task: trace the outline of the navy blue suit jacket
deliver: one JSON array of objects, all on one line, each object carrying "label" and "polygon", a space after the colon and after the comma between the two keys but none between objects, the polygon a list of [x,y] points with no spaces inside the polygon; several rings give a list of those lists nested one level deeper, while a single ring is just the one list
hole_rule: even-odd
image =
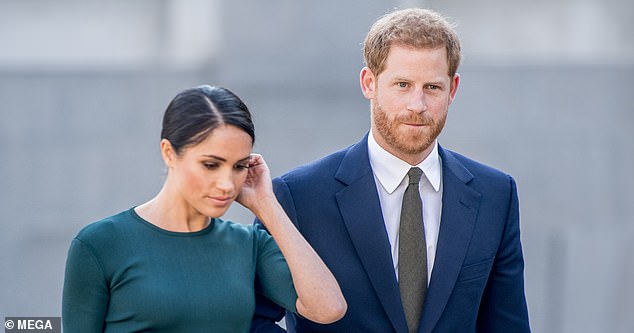
[{"label": "navy blue suit jacket", "polygon": [[[419,332],[497,332],[530,332],[524,289],[523,271],[524,267],[520,238],[518,202],[515,182],[511,176],[440,147],[443,188],[441,221],[436,256],[422,315]],[[339,283],[348,304],[348,311],[340,321],[327,325],[319,325],[290,313],[286,317],[288,332],[374,332],[378,333],[407,332],[406,319],[402,308],[397,280],[393,267],[389,242],[383,219],[376,187],[368,156],[367,136],[360,142],[308,165],[297,168],[274,180],[274,191],[289,217],[331,270]],[[284,312],[265,300],[259,299],[251,332],[279,332],[272,320],[280,320]]]}]

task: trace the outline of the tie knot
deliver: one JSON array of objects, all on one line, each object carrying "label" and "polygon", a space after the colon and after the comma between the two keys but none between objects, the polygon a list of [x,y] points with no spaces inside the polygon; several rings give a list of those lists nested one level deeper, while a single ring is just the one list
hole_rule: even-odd
[{"label": "tie knot", "polygon": [[422,174],[422,170],[421,169],[417,167],[412,167],[408,172],[409,180],[409,184],[418,184],[420,180]]}]

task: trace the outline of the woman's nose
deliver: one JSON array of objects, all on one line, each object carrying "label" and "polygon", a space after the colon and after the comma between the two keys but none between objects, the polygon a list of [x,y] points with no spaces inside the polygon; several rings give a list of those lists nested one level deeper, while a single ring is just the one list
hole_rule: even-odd
[{"label": "woman's nose", "polygon": [[232,172],[228,171],[230,172],[223,172],[221,176],[217,179],[216,186],[219,189],[224,193],[228,194],[233,192],[235,186],[234,185],[233,176]]}]

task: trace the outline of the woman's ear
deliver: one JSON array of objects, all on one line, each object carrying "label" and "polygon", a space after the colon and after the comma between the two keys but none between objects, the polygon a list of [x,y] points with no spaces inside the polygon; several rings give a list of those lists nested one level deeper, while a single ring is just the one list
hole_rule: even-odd
[{"label": "woman's ear", "polygon": [[376,77],[372,71],[368,67],[364,67],[360,73],[360,84],[362,92],[366,99],[370,100],[375,98],[376,94]]},{"label": "woman's ear", "polygon": [[162,156],[164,162],[168,168],[168,169],[172,167],[175,159],[176,159],[176,153],[173,147],[170,142],[166,139],[162,139],[160,143],[160,148]]}]

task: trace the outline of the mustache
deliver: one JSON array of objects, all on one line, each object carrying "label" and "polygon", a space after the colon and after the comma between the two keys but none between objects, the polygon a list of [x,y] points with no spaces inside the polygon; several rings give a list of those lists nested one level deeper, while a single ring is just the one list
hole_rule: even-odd
[{"label": "mustache", "polygon": [[[427,126],[432,125],[435,123],[432,117],[427,116],[427,113],[419,113],[417,114],[408,112],[407,114],[397,116],[394,120],[397,122],[412,124],[422,125]],[[373,110],[379,114],[383,114],[383,116],[387,118],[387,114],[379,103],[373,106]]]},{"label": "mustache", "polygon": [[433,119],[430,118],[423,115],[409,115],[405,116],[398,116],[397,121],[404,123],[420,125],[430,125],[434,123]]}]

